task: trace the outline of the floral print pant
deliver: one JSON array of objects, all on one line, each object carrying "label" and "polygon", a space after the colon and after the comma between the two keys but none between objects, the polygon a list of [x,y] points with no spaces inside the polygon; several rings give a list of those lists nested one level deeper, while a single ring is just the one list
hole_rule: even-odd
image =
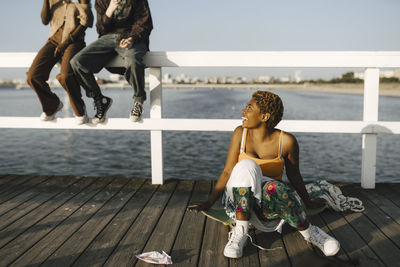
[{"label": "floral print pant", "polygon": [[[261,205],[261,212],[264,218],[269,219],[274,219],[278,217],[282,218],[290,225],[295,228],[300,228],[306,222],[306,215],[300,202],[293,193],[293,191],[290,187],[283,183],[278,181],[269,181],[263,185]],[[253,207],[254,198],[252,196],[252,192],[250,187],[232,187],[236,211],[243,212],[249,212]]]}]

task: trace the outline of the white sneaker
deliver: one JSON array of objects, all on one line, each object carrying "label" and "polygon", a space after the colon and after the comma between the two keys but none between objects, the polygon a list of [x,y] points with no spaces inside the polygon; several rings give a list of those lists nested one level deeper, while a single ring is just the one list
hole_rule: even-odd
[{"label": "white sneaker", "polygon": [[55,117],[56,113],[60,111],[63,107],[63,102],[62,104],[61,100],[56,110],[52,115],[48,115],[44,112],[41,114],[40,119],[40,120],[45,121],[51,121],[55,119]]},{"label": "white sneaker", "polygon": [[85,115],[81,116],[75,116],[75,122],[77,125],[81,125],[87,123],[88,123],[89,120],[87,116]]},{"label": "white sneaker", "polygon": [[339,242],[334,238],[330,236],[321,229],[319,227],[312,225],[310,225],[310,236],[306,241],[311,243],[319,248],[325,255],[326,256],[332,256],[338,253],[340,246]]},{"label": "white sneaker", "polygon": [[243,249],[246,243],[248,237],[244,230],[244,226],[237,226],[230,232],[229,233],[229,239],[224,249],[224,256],[230,258],[238,258],[242,257],[243,253]]},{"label": "white sneaker", "polygon": [[83,106],[84,115],[80,116],[76,116],[75,114],[74,118],[75,116],[75,123],[78,125],[80,125],[88,123],[89,121],[86,110],[85,106]]}]

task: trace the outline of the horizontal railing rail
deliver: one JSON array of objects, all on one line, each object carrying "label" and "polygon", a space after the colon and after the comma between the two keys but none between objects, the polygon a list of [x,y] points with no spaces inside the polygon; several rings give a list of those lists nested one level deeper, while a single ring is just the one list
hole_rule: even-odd
[{"label": "horizontal railing rail", "polygon": [[[150,118],[134,124],[127,119],[119,118],[109,118],[106,123],[95,126],[90,124],[77,126],[72,118],[59,118],[53,122],[42,122],[38,118],[28,117],[0,117],[0,128],[62,129],[124,130],[149,130],[151,134],[151,149],[152,181],[156,184],[163,184],[163,160],[162,131],[232,131],[242,121],[223,119],[168,119],[162,118],[162,67],[271,67],[275,68],[288,67],[307,67],[330,68],[350,67],[365,68],[363,121],[284,120],[277,126],[286,131],[293,132],[320,133],[357,133],[362,135],[362,150],[361,183],[363,188],[375,188],[377,134],[385,133],[394,134],[400,134],[400,121],[378,121],[379,91],[379,68],[400,68],[400,52],[396,51],[391,52],[327,51],[320,52],[310,51],[284,51],[280,52],[266,51],[188,51],[184,52],[149,52],[145,58],[145,63],[150,69],[149,87],[150,91]],[[24,68],[29,67],[36,53],[0,53],[0,68]],[[108,66],[122,66],[122,61],[117,56]]]},{"label": "horizontal railing rail", "polygon": [[[90,123],[77,126],[74,118],[57,118],[53,121],[49,122],[45,122],[36,117],[16,117],[12,116],[6,117],[0,117],[0,128],[41,129],[48,129],[105,130],[140,130],[151,131],[155,130],[166,131],[231,131],[237,126],[241,124],[241,120],[227,119],[169,119],[165,118],[161,119],[145,119],[140,123],[132,124],[128,118],[109,118],[104,123],[95,125]],[[383,121],[379,122],[357,121],[341,121],[319,120],[283,120],[276,126],[284,131],[293,132],[324,133],[372,134],[400,134],[400,122]]]},{"label": "horizontal railing rail", "polygon": [[[275,67],[330,67],[335,68],[339,67],[364,68],[398,68],[400,64],[400,51],[394,51],[386,52],[380,51],[373,52],[369,51],[283,51],[276,52],[272,51],[168,51],[166,52],[149,52],[145,58],[145,62],[148,67]],[[20,68],[29,67],[37,52],[0,52],[0,68]],[[108,65],[113,66],[121,66],[121,59],[117,57]]]}]

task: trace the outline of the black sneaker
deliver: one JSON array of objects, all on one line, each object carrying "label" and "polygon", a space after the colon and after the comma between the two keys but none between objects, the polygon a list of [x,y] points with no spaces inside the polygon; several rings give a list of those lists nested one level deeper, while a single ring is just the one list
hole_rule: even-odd
[{"label": "black sneaker", "polygon": [[133,122],[137,122],[141,120],[142,119],[141,117],[143,113],[143,104],[139,102],[135,102],[130,114],[130,120]]},{"label": "black sneaker", "polygon": [[95,124],[104,122],[106,115],[106,114],[112,103],[112,99],[108,97],[102,96],[101,98],[97,99],[94,101],[94,105],[96,110],[96,113],[93,119],[92,118],[92,123],[94,123]]}]

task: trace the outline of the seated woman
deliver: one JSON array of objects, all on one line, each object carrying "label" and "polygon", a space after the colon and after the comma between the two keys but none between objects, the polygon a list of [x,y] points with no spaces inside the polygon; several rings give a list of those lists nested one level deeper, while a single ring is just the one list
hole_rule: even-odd
[{"label": "seated woman", "polygon": [[[284,221],[299,231],[307,241],[320,248],[326,256],[333,256],[340,250],[339,242],[318,227],[310,224],[306,217],[302,201],[307,208],[314,209],[325,205],[325,201],[321,199],[311,200],[305,188],[299,168],[299,148],[296,138],[291,134],[274,127],[281,121],[283,113],[283,105],[279,96],[267,91],[256,91],[242,113],[243,117],[242,125],[236,128],[232,136],[224,169],[207,201],[193,203],[188,210],[195,211],[208,210],[223,193],[223,206],[229,216],[236,221],[236,226],[231,233],[224,250],[224,256],[231,258],[237,258],[241,257],[248,235],[249,222],[258,229],[264,231],[272,231],[279,230]],[[281,181],[284,167],[291,185],[296,191]]]}]

